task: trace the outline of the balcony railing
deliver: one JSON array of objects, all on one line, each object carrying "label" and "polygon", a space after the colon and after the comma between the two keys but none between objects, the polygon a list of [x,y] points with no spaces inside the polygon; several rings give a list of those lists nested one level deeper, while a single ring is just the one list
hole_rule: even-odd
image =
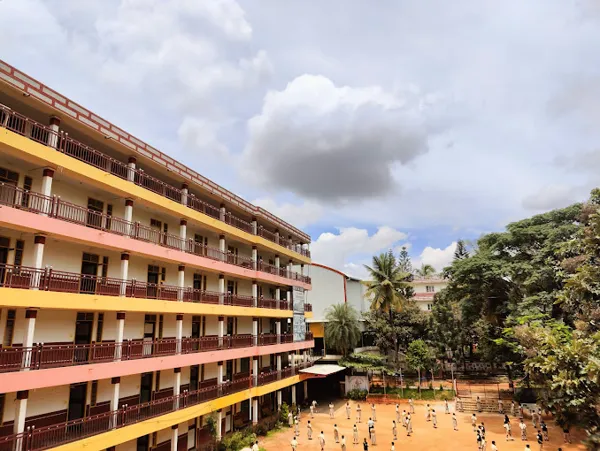
[{"label": "balcony railing", "polygon": [[[142,169],[130,167],[126,164],[102,153],[97,150],[71,138],[63,132],[57,132],[46,126],[24,116],[0,104],[0,127],[5,128],[88,164],[96,168],[114,175],[181,204],[184,197],[182,190],[172,186],[145,173]],[[254,233],[252,224],[229,213],[222,218],[219,209],[188,193],[185,204],[190,208],[250,233]],[[277,239],[276,234],[259,226],[258,234],[271,241],[279,244],[291,250],[296,251],[295,245],[281,237]],[[300,253],[310,257],[310,252],[306,249],[302,249]]]},{"label": "balcony railing", "polygon": [[[24,370],[34,370],[108,362],[139,359],[205,352],[209,351],[245,348],[256,346],[264,346],[276,344],[278,340],[276,334],[261,334],[256,337],[251,334],[242,334],[222,337],[212,336],[195,338],[144,340],[127,340],[122,343],[108,342],[109,343],[96,342],[89,344],[37,344],[30,348],[18,347],[0,348],[0,372],[12,372]],[[294,339],[288,334],[281,334],[280,343],[291,343]]]},{"label": "balcony railing", "polygon": [[[219,385],[215,385],[192,391],[185,391],[180,394],[132,406],[125,405],[117,410],[38,428],[28,428],[24,433],[7,435],[0,438],[0,451],[34,451],[43,450],[79,440],[114,429],[123,427],[212,400],[234,393],[249,389],[255,386],[254,377],[250,376]],[[279,372],[273,371],[257,375],[257,386],[265,385],[276,380],[288,378],[297,374],[297,370],[306,367],[299,365],[295,368],[286,368]]]},{"label": "balcony railing", "polygon": [[143,225],[138,222],[129,222],[123,219],[85,208],[62,200],[55,196],[51,197],[19,188],[9,184],[0,183],[0,204],[73,223],[146,242],[173,249],[248,269],[254,269],[263,272],[306,283],[310,283],[310,278],[296,273],[284,271],[278,273],[273,266],[265,264],[260,261],[256,264],[251,258],[223,252],[216,248],[212,248],[190,239],[183,239],[177,235],[162,232],[158,229]]}]

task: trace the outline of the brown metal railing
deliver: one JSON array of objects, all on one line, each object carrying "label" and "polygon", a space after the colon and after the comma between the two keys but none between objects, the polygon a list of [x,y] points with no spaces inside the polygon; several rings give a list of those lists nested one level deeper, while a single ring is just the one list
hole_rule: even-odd
[{"label": "brown metal railing", "polygon": [[[27,428],[26,432],[0,437],[0,451],[36,451],[50,448],[75,441],[114,429],[123,427],[218,398],[227,395],[246,390],[254,386],[254,379],[251,375],[234,381],[202,388],[194,391],[185,391],[181,394],[165,397],[161,399],[130,406],[125,405],[117,410],[38,428]],[[258,375],[258,385],[264,385],[277,380],[293,376],[296,370],[305,366],[298,365],[295,369],[287,368],[280,372],[272,371]]]},{"label": "brown metal railing", "polygon": [[258,337],[258,341],[260,346],[277,344],[277,335],[275,334],[260,334]]},{"label": "brown metal railing", "polygon": [[272,265],[262,263],[256,264],[251,258],[230,253],[223,253],[219,249],[206,246],[191,239],[183,239],[176,235],[162,232],[158,229],[143,225],[138,222],[131,222],[67,202],[55,196],[51,197],[19,188],[9,184],[0,183],[0,205],[5,205],[81,225],[151,243],[218,261],[222,261],[240,267],[278,275],[282,277],[300,280],[294,277],[294,273],[278,273]]},{"label": "brown metal railing", "polygon": [[[88,164],[96,168],[114,175],[174,201],[181,203],[183,198],[182,190],[174,187],[158,179],[147,174],[140,168],[131,168],[126,164],[102,153],[97,150],[69,137],[67,133],[54,131],[49,127],[39,123],[16,112],[5,106],[0,105],[0,127],[5,128]],[[220,210],[213,206],[197,198],[192,194],[188,194],[186,203],[188,207],[217,219],[221,220]],[[251,224],[227,212],[223,221],[249,233],[253,233],[253,228]],[[271,241],[295,251],[290,241],[281,237],[277,240],[276,235],[260,226],[257,233]],[[308,255],[302,251],[302,255]]]}]

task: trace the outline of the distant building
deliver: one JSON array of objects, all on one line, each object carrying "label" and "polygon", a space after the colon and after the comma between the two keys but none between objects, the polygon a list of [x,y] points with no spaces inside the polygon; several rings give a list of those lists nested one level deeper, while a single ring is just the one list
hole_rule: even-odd
[{"label": "distant building", "polygon": [[435,294],[439,292],[448,285],[448,281],[439,275],[435,275],[427,277],[415,277],[411,283],[415,291],[415,295],[413,299],[422,311],[431,311],[433,307],[433,301]]}]

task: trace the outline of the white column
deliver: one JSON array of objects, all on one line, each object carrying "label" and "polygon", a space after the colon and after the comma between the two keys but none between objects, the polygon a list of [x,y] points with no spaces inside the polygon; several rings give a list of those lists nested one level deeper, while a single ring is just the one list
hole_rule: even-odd
[{"label": "white column", "polygon": [[223,340],[225,327],[224,322],[224,317],[219,315],[218,320],[218,345],[221,349],[224,345],[224,344]]},{"label": "white column", "polygon": [[300,273],[303,277],[304,275],[304,264],[301,264],[300,267]]},{"label": "white column", "polygon": [[48,134],[48,138],[47,142],[48,146],[56,148],[58,143],[59,130],[60,122],[60,118],[54,116],[50,116],[49,121],[49,128],[52,132]]},{"label": "white column", "polygon": [[257,282],[258,281],[254,280],[252,282],[252,287],[253,305],[254,307],[258,307],[258,287]]},{"label": "white column", "polygon": [[222,411],[220,408],[217,412],[217,416],[216,433],[216,437],[217,441],[220,441],[222,437]]},{"label": "white column", "polygon": [[295,353],[290,353],[288,358],[290,362],[291,367],[294,368],[295,366]]},{"label": "white column", "polygon": [[253,336],[253,340],[254,346],[258,346],[258,318],[253,318],[253,330],[252,332]]},{"label": "white column", "polygon": [[185,252],[186,251],[187,235],[187,220],[185,219],[181,219],[180,221],[180,225],[179,236],[181,240],[181,250]]},{"label": "white column", "polygon": [[293,271],[293,264],[291,260],[288,262],[287,271],[288,278],[291,278],[291,275]]},{"label": "white column", "polygon": [[277,371],[280,372],[282,371],[282,357],[280,353],[279,352],[276,356],[276,359]]},{"label": "white column", "polygon": [[124,331],[124,323],[126,315],[125,312],[117,312],[116,317],[117,318],[116,325],[116,336],[115,345],[116,343],[115,352],[115,360],[121,360],[122,352],[123,341]]},{"label": "white column", "polygon": [[173,406],[177,409],[179,408],[180,404],[178,396],[180,395],[181,391],[181,368],[177,367],[179,368],[174,368],[174,387],[173,391],[175,398],[175,406]]},{"label": "white column", "polygon": [[182,204],[187,206],[188,202],[189,187],[188,186],[186,183],[183,183],[181,189],[181,202]]},{"label": "white column", "polygon": [[129,254],[125,253],[121,253],[120,275],[121,283],[120,292],[120,296],[125,296],[126,294],[127,282],[128,276]]},{"label": "white column", "polygon": [[225,235],[219,235],[219,248],[221,255],[221,259],[224,261],[226,261],[226,248]]},{"label": "white column", "polygon": [[219,218],[221,221],[225,221],[226,216],[226,212],[225,205],[221,203],[219,213]]},{"label": "white column", "polygon": [[113,386],[113,391],[112,396],[110,402],[110,409],[113,414],[111,419],[111,423],[110,428],[117,428],[117,411],[119,407],[120,389],[120,377],[114,377],[111,379],[111,383]]},{"label": "white column", "polygon": [[258,228],[257,219],[254,217],[253,217],[251,222],[252,228],[252,233],[255,235],[259,234],[258,233]]},{"label": "white column", "polygon": [[257,424],[258,422],[258,398],[256,397],[252,400],[253,406],[252,410],[253,416],[252,420],[253,424]]},{"label": "white column", "polygon": [[280,234],[278,229],[276,229],[275,232],[275,241],[278,245],[280,242]]},{"label": "white column", "polygon": [[281,342],[281,321],[279,318],[276,322],[276,326],[277,342],[279,345]]},{"label": "white column", "polygon": [[305,400],[308,400],[308,381],[305,380],[304,383],[304,396]]},{"label": "white column", "polygon": [[[52,186],[53,182],[54,170],[50,168],[44,168],[43,171],[42,181],[41,186],[40,193],[45,196],[49,198],[52,196]],[[53,203],[51,199],[46,199],[43,203],[42,209],[43,211],[42,216],[48,216],[48,214],[52,214],[52,207]]]},{"label": "white column", "polygon": [[184,297],[185,285],[185,265],[179,265],[178,268],[178,301],[183,301]]},{"label": "white column", "polygon": [[253,382],[254,386],[257,386],[258,384],[258,375],[259,367],[258,369],[259,358],[258,356],[254,356],[253,359],[253,368],[252,373],[253,371],[253,377],[254,381]]},{"label": "white column", "polygon": [[286,299],[291,309],[293,309],[293,306],[291,305],[292,299],[292,294],[291,287],[289,287],[286,293]]},{"label": "white column", "polygon": [[22,343],[23,343],[24,351],[22,363],[22,367],[24,371],[30,371],[31,360],[33,349],[32,351],[35,330],[35,326],[37,314],[37,310],[27,309],[25,317],[26,319],[25,329],[24,331]]},{"label": "white column", "polygon": [[252,251],[251,256],[253,264],[253,268],[254,270],[258,270],[258,253],[257,246],[252,246]]},{"label": "white column", "polygon": [[177,451],[178,447],[178,425],[176,424],[177,425],[172,425],[171,430],[172,428],[171,439],[171,451]]},{"label": "white column", "polygon": [[275,266],[277,269],[277,275],[279,275],[280,262],[280,258],[279,255],[275,255]]},{"label": "white column", "polygon": [[132,181],[136,180],[135,179],[136,159],[135,157],[129,157],[128,162],[127,180]]},{"label": "white column", "polygon": [[292,404],[296,404],[296,385],[292,385],[291,389],[292,399]]},{"label": "white column", "polygon": [[135,233],[134,225],[132,224],[133,214],[133,200],[131,199],[125,199],[124,218],[123,218],[126,223],[127,233],[129,236],[134,235]]},{"label": "white column", "polygon": [[278,390],[277,393],[277,405],[278,411],[281,410],[282,402],[282,394],[281,390]]},{"label": "white column", "polygon": [[43,265],[44,245],[45,247],[46,237],[42,235],[35,235],[34,239],[33,260],[33,264],[36,269],[42,269]]},{"label": "white column", "polygon": [[249,399],[249,418],[247,418],[251,421],[253,417],[253,408],[252,410],[253,399],[251,396]]},{"label": "white column", "polygon": [[224,304],[225,298],[225,277],[222,273],[221,275],[220,273],[218,282],[219,300],[219,304]]},{"label": "white column", "polygon": [[[17,391],[17,398],[15,402],[15,407],[13,429],[13,433],[18,434],[23,433],[25,429],[25,422],[27,413],[28,390],[22,391]],[[21,449],[21,443],[18,443],[14,449]]]},{"label": "white column", "polygon": [[224,377],[224,363],[223,361],[219,361],[218,364],[218,372],[217,377],[218,381],[218,385],[222,385],[224,381],[223,379]]},{"label": "white column", "polygon": [[177,354],[181,354],[182,350],[182,346],[183,322],[183,314],[177,314],[176,317],[176,352]]}]

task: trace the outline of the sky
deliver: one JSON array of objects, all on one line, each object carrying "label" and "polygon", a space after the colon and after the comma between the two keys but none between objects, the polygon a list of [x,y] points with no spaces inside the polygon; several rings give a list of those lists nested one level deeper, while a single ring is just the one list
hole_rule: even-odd
[{"label": "sky", "polygon": [[380,0],[374,3],[356,0],[102,0],[0,0],[0,58],[231,190],[310,233],[314,260],[361,278],[373,254],[407,246],[416,266],[426,262],[440,270],[450,261],[457,239],[473,240],[484,233],[501,229],[509,222],[585,199],[600,177],[600,51],[600,4],[594,0],[451,0]]}]

